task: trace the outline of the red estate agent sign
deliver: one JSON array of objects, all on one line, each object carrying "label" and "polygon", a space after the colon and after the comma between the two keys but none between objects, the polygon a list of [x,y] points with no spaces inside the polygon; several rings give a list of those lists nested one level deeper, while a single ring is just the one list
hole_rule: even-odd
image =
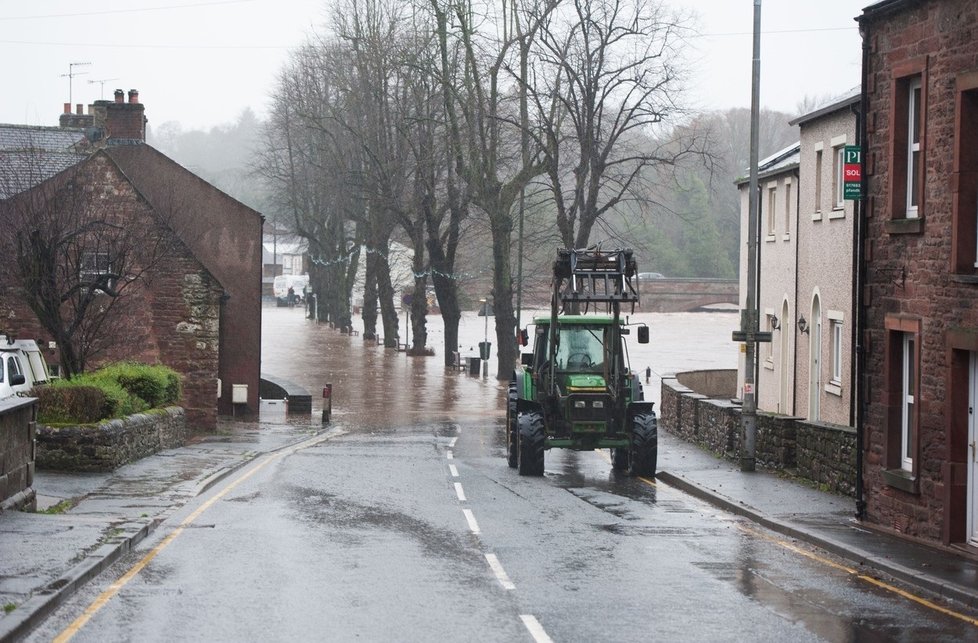
[{"label": "red estate agent sign", "polygon": [[843,153],[843,196],[845,200],[858,200],[862,198],[861,187],[861,177],[862,173],[861,158],[861,149],[857,146],[845,146]]}]

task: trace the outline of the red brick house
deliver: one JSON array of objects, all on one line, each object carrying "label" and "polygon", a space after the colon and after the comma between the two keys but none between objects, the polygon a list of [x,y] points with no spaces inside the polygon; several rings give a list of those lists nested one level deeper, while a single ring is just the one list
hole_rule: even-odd
[{"label": "red brick house", "polygon": [[[39,192],[69,176],[97,198],[102,211],[110,211],[125,225],[154,230],[152,239],[170,239],[166,261],[145,274],[125,305],[123,325],[116,327],[113,345],[97,357],[98,362],[129,358],[163,363],[183,374],[184,382],[183,402],[190,425],[199,430],[214,430],[218,415],[240,415],[258,412],[261,336],[262,216],[211,185],[145,143],[145,115],[134,90],[126,103],[119,89],[114,102],[98,100],[86,114],[72,112],[67,104],[59,128],[22,128],[33,142],[43,141],[41,171],[34,171],[18,195],[0,192],[0,207]],[[0,313],[5,329],[21,336],[36,337],[46,343],[50,339],[10,282],[0,282]],[[0,126],[0,152],[16,159],[17,126]],[[8,162],[4,167],[11,174],[15,163]]]},{"label": "red brick house", "polygon": [[864,286],[861,293],[863,319],[864,481],[867,519],[872,523],[936,544],[978,547],[978,466],[975,409],[978,393],[978,123],[978,4],[972,0],[885,0],[867,7],[857,19],[864,39],[865,187]]}]

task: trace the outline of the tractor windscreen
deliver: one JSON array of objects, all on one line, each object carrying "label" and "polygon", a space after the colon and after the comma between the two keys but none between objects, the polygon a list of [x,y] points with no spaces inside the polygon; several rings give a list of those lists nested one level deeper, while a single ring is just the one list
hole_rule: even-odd
[{"label": "tractor windscreen", "polygon": [[608,326],[596,326],[598,327],[561,325],[556,355],[556,366],[558,370],[566,370],[578,372],[587,371],[601,372],[604,366],[606,341],[605,336]]}]

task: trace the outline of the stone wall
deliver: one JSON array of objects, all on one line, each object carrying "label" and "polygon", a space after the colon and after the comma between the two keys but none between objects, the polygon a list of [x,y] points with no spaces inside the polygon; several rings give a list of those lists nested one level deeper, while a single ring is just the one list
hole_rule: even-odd
[{"label": "stone wall", "polygon": [[[788,471],[836,493],[853,496],[855,487],[855,432],[852,428],[808,422],[803,419],[760,412],[757,419],[756,461],[761,467]],[[680,382],[703,383],[731,378],[736,382],[736,370],[712,371],[682,373],[662,379],[659,426],[680,438],[699,445],[730,460],[738,460],[740,454],[741,406],[730,401],[729,396],[714,398],[694,390]]]},{"label": "stone wall", "polygon": [[35,463],[35,439],[37,404],[36,398],[27,398],[14,396],[0,401],[0,510],[13,509],[35,509],[35,495],[32,488]]},{"label": "stone wall", "polygon": [[183,408],[171,407],[137,414],[120,419],[107,420],[95,425],[63,427],[50,427],[43,425],[37,426],[37,466],[43,469],[71,471],[111,471],[123,465],[165,449],[182,446],[189,436]]}]

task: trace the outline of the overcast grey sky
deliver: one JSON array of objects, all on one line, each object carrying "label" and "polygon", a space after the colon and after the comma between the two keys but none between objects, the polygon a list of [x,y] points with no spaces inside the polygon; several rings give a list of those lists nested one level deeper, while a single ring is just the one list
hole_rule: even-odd
[{"label": "overcast grey sky", "polygon": [[[262,117],[274,80],[290,49],[302,43],[315,26],[324,22],[330,0],[77,0],[41,0],[31,3],[2,0],[0,4],[0,123],[56,125],[64,103],[69,102],[69,71],[74,71],[70,102],[88,104],[102,97],[111,99],[114,88],[138,89],[152,128],[168,121],[179,121],[185,129],[204,129],[232,121],[248,106]],[[869,1],[835,0],[764,0],[762,7],[762,105],[792,113],[804,96],[839,95],[859,83],[860,39],[853,19]],[[692,103],[701,110],[750,105],[752,0],[676,0],[673,4],[697,10],[701,35],[691,39]]]}]

